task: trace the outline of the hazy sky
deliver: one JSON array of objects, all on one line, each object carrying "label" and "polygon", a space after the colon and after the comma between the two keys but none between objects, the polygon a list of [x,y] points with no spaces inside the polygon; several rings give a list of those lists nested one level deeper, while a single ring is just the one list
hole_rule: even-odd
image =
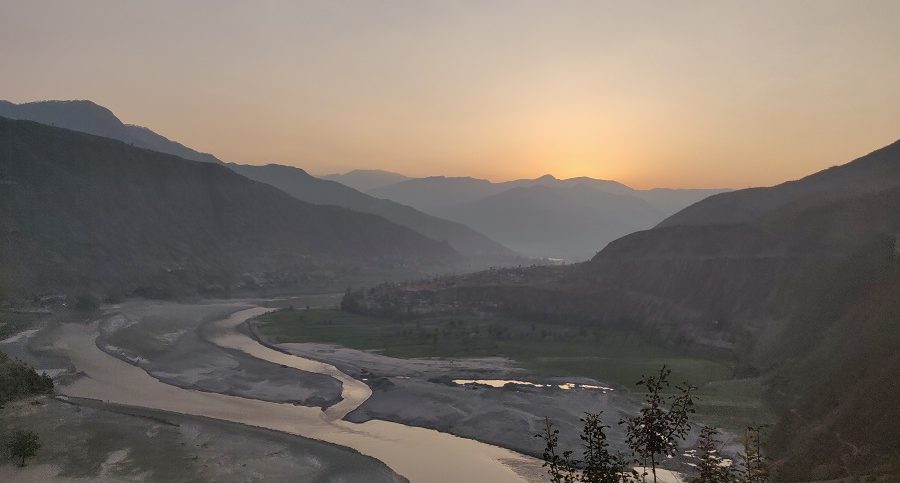
[{"label": "hazy sky", "polygon": [[789,179],[856,157],[900,138],[900,1],[712,1],[708,2],[444,1],[171,1],[0,1],[0,97],[17,102],[45,99],[90,99],[112,109],[123,121],[144,125],[185,144],[234,162],[295,164],[317,174],[356,168],[383,168],[411,175],[470,175],[498,180],[551,173],[560,177],[584,175],[616,179],[638,187],[696,187],[765,185]]}]

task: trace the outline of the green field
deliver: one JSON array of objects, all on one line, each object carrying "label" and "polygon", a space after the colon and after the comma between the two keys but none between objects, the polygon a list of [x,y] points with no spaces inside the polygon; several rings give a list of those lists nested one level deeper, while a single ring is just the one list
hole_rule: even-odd
[{"label": "green field", "polygon": [[729,362],[686,355],[648,343],[635,334],[611,333],[586,327],[542,324],[506,319],[445,317],[416,320],[394,320],[353,314],[336,310],[314,309],[277,311],[260,317],[257,322],[260,331],[275,342],[313,342],[330,343],[361,350],[376,351],[387,356],[401,358],[431,357],[460,358],[499,356],[510,358],[523,367],[538,374],[554,376],[585,376],[610,384],[637,397],[634,384],[642,375],[655,372],[663,363],[673,369],[673,381],[687,381],[699,387],[698,413],[704,420],[724,428],[738,430],[750,423],[769,422],[769,414],[761,400],[762,386],[754,379],[732,379],[733,369]]}]

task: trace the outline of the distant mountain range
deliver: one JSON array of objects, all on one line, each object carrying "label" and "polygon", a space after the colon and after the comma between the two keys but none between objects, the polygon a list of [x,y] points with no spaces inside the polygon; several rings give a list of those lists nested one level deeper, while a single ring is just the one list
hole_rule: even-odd
[{"label": "distant mountain range", "polygon": [[651,227],[664,215],[644,200],[630,195],[616,194],[586,185],[563,186],[559,185],[536,184],[529,186],[518,186],[477,200],[446,207],[438,211],[446,218],[460,221],[505,243],[519,252],[534,256],[556,255],[556,257],[571,260],[582,260],[595,254],[598,247],[619,236]]},{"label": "distant mountain range", "polygon": [[728,191],[721,189],[666,189],[636,190],[616,181],[584,177],[561,179],[546,175],[539,178],[495,183],[482,179],[463,177],[438,177],[414,178],[370,190],[369,194],[414,207],[433,215],[463,223],[527,256],[561,258],[576,261],[588,259],[608,242],[632,232],[652,227],[673,213],[708,196]]},{"label": "distant mountain range", "polygon": [[518,254],[465,225],[428,215],[413,208],[388,200],[372,197],[337,182],[317,178],[308,174],[302,169],[273,164],[262,166],[227,164],[234,171],[249,178],[272,185],[299,199],[316,204],[339,206],[366,213],[375,214],[397,224],[411,228],[428,237],[448,244],[465,256],[476,261],[500,263],[515,261],[520,258]]},{"label": "distant mountain range", "polygon": [[31,122],[0,118],[0,289],[0,297],[15,300],[48,294],[115,296],[185,294],[223,295],[233,290],[277,287],[342,289],[346,275],[376,268],[390,269],[448,265],[460,261],[460,255],[449,246],[378,217],[338,207],[316,205],[300,201],[271,186],[245,178],[218,164],[196,162],[130,145],[120,141]]},{"label": "distant mountain range", "polygon": [[274,164],[261,166],[226,163],[212,155],[194,150],[143,127],[124,124],[111,111],[90,101],[48,101],[18,104],[0,100],[0,116],[29,120],[117,139],[131,145],[195,160],[222,164],[246,177],[272,185],[303,201],[338,206],[376,215],[416,231],[434,240],[447,243],[465,257],[471,267],[523,263],[522,255],[535,258],[557,258],[572,261],[587,260],[607,243],[623,235],[652,227],[676,211],[721,190],[690,190],[668,189],[636,190],[615,181],[581,177],[562,180],[549,176],[495,183],[483,179],[442,177],[415,178],[380,170],[359,170],[316,178],[299,168]]},{"label": "distant mountain range", "polygon": [[[318,204],[334,205],[380,216],[390,221],[412,229],[436,241],[448,243],[468,259],[476,267],[485,267],[492,264],[518,263],[520,255],[462,224],[441,219],[391,201],[375,198],[338,183],[310,176],[302,169],[274,164],[260,166],[225,163],[212,155],[193,150],[142,127],[124,124],[109,110],[90,101],[47,101],[18,104],[0,100],[0,116],[15,119],[24,119],[119,140],[131,145],[177,156],[190,160],[222,164],[248,178],[272,185],[303,201]],[[378,178],[388,180],[403,179],[400,175],[376,171],[349,173],[340,177],[346,180]]]},{"label": "distant mountain range", "polygon": [[900,447],[900,401],[896,397],[900,363],[900,244],[900,141],[896,142],[851,162],[775,187],[747,189],[713,196],[680,211],[652,229],[634,233],[611,242],[590,261],[568,267],[497,270],[403,287],[368,291],[356,304],[366,310],[384,310],[383,300],[423,307],[435,301],[452,301],[435,310],[496,311],[521,317],[592,324],[609,329],[624,328],[684,350],[724,353],[735,363],[736,377],[762,377],[768,401],[779,417],[771,433],[770,453],[777,459],[778,477],[787,481],[822,481],[866,475],[900,475],[896,449]]},{"label": "distant mountain range", "polygon": [[379,188],[401,182],[411,178],[400,174],[383,170],[373,169],[361,170],[357,169],[343,174],[332,174],[320,176],[318,178],[337,182],[363,192],[367,192]]}]

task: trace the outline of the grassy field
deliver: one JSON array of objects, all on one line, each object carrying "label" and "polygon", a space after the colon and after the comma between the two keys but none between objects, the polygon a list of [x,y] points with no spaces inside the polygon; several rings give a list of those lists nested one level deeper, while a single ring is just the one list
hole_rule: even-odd
[{"label": "grassy field", "polygon": [[732,379],[733,368],[725,361],[687,356],[672,350],[649,344],[636,335],[605,332],[584,327],[540,324],[507,319],[441,318],[402,321],[378,318],[325,309],[279,311],[261,317],[258,321],[259,331],[277,342],[314,342],[331,343],[356,349],[376,351],[387,356],[401,358],[431,357],[460,358],[503,356],[538,374],[557,376],[586,376],[611,384],[636,396],[634,383],[643,375],[655,372],[663,363],[673,369],[673,382],[685,380],[699,387],[698,413],[704,420],[724,428],[738,430],[750,423],[766,423],[770,417],[761,400],[762,389],[757,379]]}]

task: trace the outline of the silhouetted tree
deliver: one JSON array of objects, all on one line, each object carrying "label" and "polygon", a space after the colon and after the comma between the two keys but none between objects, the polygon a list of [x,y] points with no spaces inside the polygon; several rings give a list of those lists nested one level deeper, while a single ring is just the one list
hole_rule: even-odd
[{"label": "silhouetted tree", "polygon": [[740,472],[740,481],[743,483],[765,483],[769,481],[770,475],[768,462],[763,453],[762,431],[768,425],[758,425],[754,426],[750,426],[746,429],[744,439],[744,452],[739,455],[742,464],[742,468]]},{"label": "silhouetted tree", "polygon": [[575,483],[574,465],[571,459],[572,451],[565,451],[561,454],[558,452],[559,440],[558,441],[559,430],[554,428],[552,422],[549,417],[545,417],[544,432],[535,436],[545,440],[545,448],[542,455],[544,462],[542,466],[547,468],[551,483]]},{"label": "silhouetted tree", "polygon": [[730,461],[726,461],[722,456],[720,452],[721,448],[721,443],[716,437],[718,431],[712,427],[704,426],[701,430],[697,445],[697,449],[691,452],[693,458],[698,461],[695,465],[699,472],[698,476],[692,480],[692,483],[733,483],[737,481]]},{"label": "silhouetted tree", "polygon": [[7,443],[7,447],[10,457],[18,461],[19,467],[25,467],[26,458],[30,458],[35,456],[41,445],[38,435],[31,431],[16,430],[12,435],[10,439]]},{"label": "silhouetted tree", "polygon": [[695,412],[693,391],[697,388],[686,383],[676,387],[678,394],[666,396],[663,391],[670,386],[668,379],[672,371],[664,365],[656,376],[644,376],[637,382],[637,386],[643,386],[646,390],[645,402],[638,416],[625,419],[620,423],[626,425],[626,442],[636,458],[636,462],[645,467],[649,461],[654,483],[657,482],[656,467],[663,458],[677,455],[678,442],[684,439],[691,427],[688,417]]},{"label": "silhouetted tree", "polygon": [[583,467],[581,481],[585,483],[617,483],[622,480],[625,470],[624,459],[618,455],[614,455],[609,452],[609,447],[605,431],[610,426],[603,425],[599,414],[586,413],[585,417],[581,419],[583,426],[581,438],[584,446],[583,457]]},{"label": "silhouetted tree", "polygon": [[610,453],[605,432],[609,426],[603,425],[599,414],[586,413],[585,417],[581,419],[583,426],[581,437],[583,444],[583,461],[572,459],[573,451],[567,451],[559,452],[559,430],[554,428],[550,419],[546,417],[544,432],[535,436],[544,439],[546,445],[542,456],[552,483],[618,483],[627,481],[628,475],[625,470],[624,458]]}]

